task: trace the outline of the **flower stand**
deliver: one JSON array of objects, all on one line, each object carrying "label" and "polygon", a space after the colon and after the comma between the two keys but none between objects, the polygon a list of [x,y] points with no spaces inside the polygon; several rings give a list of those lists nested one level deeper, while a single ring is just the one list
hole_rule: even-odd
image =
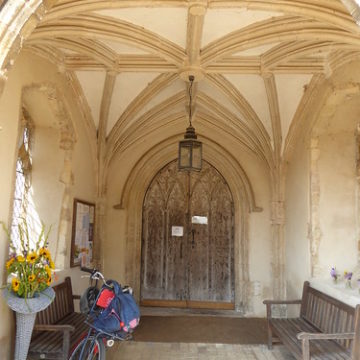
[{"label": "flower stand", "polygon": [[16,312],[16,334],[15,351],[14,360],[26,360],[30,343],[36,316],[36,313],[41,311],[48,307],[55,297],[55,293],[53,289],[49,287],[44,290],[37,297],[25,299],[17,297],[17,296],[7,289],[4,290],[4,296],[7,301],[9,307]]}]

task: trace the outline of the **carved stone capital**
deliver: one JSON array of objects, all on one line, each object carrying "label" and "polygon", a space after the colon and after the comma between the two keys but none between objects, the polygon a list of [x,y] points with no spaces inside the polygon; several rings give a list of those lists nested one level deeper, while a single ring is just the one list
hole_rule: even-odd
[{"label": "carved stone capital", "polygon": [[69,131],[62,131],[60,137],[60,143],[59,145],[60,149],[65,150],[73,150],[74,148],[74,142],[75,144],[73,133]]}]

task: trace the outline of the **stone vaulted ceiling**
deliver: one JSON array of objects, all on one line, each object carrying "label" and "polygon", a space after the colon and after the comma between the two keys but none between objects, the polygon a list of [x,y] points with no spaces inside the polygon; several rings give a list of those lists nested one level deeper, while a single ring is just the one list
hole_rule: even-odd
[{"label": "stone vaulted ceiling", "polygon": [[61,0],[49,11],[26,42],[25,49],[47,58],[56,63],[67,75],[79,97],[88,123],[94,133],[106,140],[106,154],[108,162],[116,152],[124,150],[131,144],[157,135],[159,140],[171,136],[181,138],[187,124],[188,87],[187,79],[190,73],[195,75],[194,104],[194,125],[200,137],[220,142],[222,133],[232,137],[271,167],[284,150],[292,123],[300,121],[302,111],[310,100],[313,91],[322,79],[329,77],[336,68],[360,56],[360,30],[340,0],[277,0],[231,1],[219,0],[179,1],[175,0],[139,1],[105,1],[85,0],[73,1]]}]

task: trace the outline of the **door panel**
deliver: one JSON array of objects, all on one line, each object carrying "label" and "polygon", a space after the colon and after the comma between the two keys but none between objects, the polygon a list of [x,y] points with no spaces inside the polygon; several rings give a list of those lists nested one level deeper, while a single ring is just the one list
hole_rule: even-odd
[{"label": "door panel", "polygon": [[165,229],[166,227],[165,244],[166,249],[164,263],[165,261],[165,272],[166,280],[163,298],[170,300],[182,300],[186,298],[186,246],[180,237],[172,236],[172,226],[178,224],[185,224],[186,208],[185,199],[183,195],[184,189],[181,183],[177,182],[169,195],[166,207],[166,211],[167,215]]},{"label": "door panel", "polygon": [[[205,162],[202,171],[197,173],[179,172],[176,167],[178,162],[174,161],[161,170],[152,181],[144,199],[143,216],[141,287],[141,299],[143,304],[159,306],[163,302],[163,306],[198,307],[220,308],[219,307],[230,308],[234,302],[233,202],[231,194],[227,184],[215,168]],[[182,236],[174,236],[172,232],[172,226],[182,227],[183,231]],[[192,216],[202,216],[202,221],[207,220],[207,224],[199,224],[197,220],[192,221]]]}]

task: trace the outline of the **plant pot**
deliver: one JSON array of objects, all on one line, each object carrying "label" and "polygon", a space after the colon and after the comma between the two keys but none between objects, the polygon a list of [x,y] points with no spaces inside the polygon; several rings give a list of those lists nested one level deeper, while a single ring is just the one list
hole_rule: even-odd
[{"label": "plant pot", "polygon": [[13,292],[6,289],[4,289],[4,296],[7,301],[8,306],[14,311],[16,312],[16,334],[15,351],[14,360],[26,360],[31,338],[36,316],[36,313],[41,311],[48,307],[55,297],[55,293],[53,289],[49,287],[40,293],[35,297],[26,299],[17,297]]}]

